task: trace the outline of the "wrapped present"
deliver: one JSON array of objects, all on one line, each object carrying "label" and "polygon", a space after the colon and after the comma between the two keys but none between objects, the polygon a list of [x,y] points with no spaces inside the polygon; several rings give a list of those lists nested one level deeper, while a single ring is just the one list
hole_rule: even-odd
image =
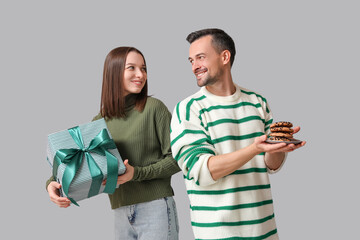
[{"label": "wrapped present", "polygon": [[[71,202],[78,206],[77,201],[97,195],[101,193],[107,193],[111,194],[115,191],[117,182],[117,177],[125,172],[126,169],[114,142],[108,130],[104,119],[100,119],[95,121],[77,126],[69,129],[48,135],[48,142],[47,157],[49,162],[52,163],[53,175],[62,186],[61,192],[64,196],[69,198]],[[103,179],[106,179],[106,186],[102,185]]]}]

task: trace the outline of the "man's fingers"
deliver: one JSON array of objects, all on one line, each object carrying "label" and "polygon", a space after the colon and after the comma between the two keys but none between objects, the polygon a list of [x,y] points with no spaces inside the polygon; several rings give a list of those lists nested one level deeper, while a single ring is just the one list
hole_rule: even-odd
[{"label": "man's fingers", "polygon": [[267,137],[266,135],[263,135],[259,137],[261,141],[266,141]]},{"label": "man's fingers", "polygon": [[293,134],[294,134],[300,131],[300,127],[298,126],[297,126],[293,128]]},{"label": "man's fingers", "polygon": [[266,147],[269,149],[265,152],[277,151],[281,149],[282,148],[286,147],[286,143],[278,143],[274,144],[270,144]]},{"label": "man's fingers", "polygon": [[305,145],[307,143],[304,141],[300,143],[295,145],[296,144],[289,144],[285,145],[282,147],[274,149],[268,151],[269,153],[282,152],[291,152]]}]

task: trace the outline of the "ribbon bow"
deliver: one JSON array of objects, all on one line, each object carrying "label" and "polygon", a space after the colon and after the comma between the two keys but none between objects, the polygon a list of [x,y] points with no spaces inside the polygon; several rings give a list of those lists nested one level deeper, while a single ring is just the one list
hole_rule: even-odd
[{"label": "ribbon bow", "polygon": [[116,147],[115,142],[110,138],[106,129],[102,129],[98,135],[92,139],[88,147],[85,148],[79,126],[68,129],[68,130],[74,141],[78,145],[79,149],[74,148],[66,149],[60,149],[56,152],[54,160],[53,174],[56,178],[58,166],[62,163],[67,164],[62,179],[62,186],[64,192],[71,202],[78,206],[75,200],[68,195],[69,188],[74,178],[77,171],[80,167],[85,156],[92,179],[91,187],[88,194],[88,198],[98,194],[103,180],[103,175],[101,170],[90,153],[95,153],[106,157],[107,161],[107,181],[103,192],[111,194],[115,191],[117,182],[118,170],[118,161],[116,157],[110,153],[107,149],[115,149]]}]

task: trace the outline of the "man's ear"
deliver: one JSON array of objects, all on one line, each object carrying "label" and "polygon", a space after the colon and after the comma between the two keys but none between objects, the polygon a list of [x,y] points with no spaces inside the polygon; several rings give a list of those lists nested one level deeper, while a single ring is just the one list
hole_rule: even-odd
[{"label": "man's ear", "polygon": [[229,50],[224,50],[221,54],[222,60],[224,65],[228,64],[229,62],[230,64],[230,60],[231,54]]}]

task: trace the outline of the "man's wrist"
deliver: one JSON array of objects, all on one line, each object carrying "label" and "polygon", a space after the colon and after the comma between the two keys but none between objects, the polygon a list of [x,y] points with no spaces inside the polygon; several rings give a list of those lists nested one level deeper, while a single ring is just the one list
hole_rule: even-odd
[{"label": "man's wrist", "polygon": [[257,147],[258,146],[254,143],[256,142],[252,143],[253,144],[249,145],[249,151],[251,155],[255,156],[260,154],[264,151]]},{"label": "man's wrist", "polygon": [[265,160],[265,165],[271,170],[277,170],[282,164],[285,158],[285,153],[281,152],[277,152],[279,153],[265,153],[265,157],[264,162]]}]

